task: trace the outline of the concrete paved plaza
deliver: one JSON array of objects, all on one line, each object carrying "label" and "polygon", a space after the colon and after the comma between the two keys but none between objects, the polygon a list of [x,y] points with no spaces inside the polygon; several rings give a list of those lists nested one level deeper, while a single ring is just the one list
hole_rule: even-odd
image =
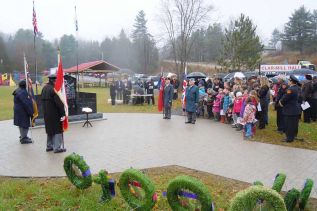
[{"label": "concrete paved plaza", "polygon": [[[266,186],[271,186],[275,176],[279,172],[287,173],[287,179],[283,189],[290,189],[294,187],[301,189],[306,178],[310,178],[317,182],[317,152],[315,151],[244,141],[241,133],[237,132],[226,125],[207,120],[198,119],[196,125],[184,124],[184,116],[172,116],[172,120],[163,120],[162,115],[156,114],[104,114],[107,120],[92,122],[93,128],[82,128],[82,123],[71,124],[69,130],[65,134],[65,146],[68,152],[60,154],[49,153],[45,152],[46,144],[46,136],[44,128],[33,129],[31,133],[36,143],[27,145],[21,145],[18,140],[18,128],[13,126],[11,120],[0,122],[1,136],[0,159],[0,176],[32,177],[65,176],[63,168],[63,158],[73,152],[81,154],[90,166],[92,172],[96,173],[101,169],[106,169],[110,172],[119,172],[131,167],[138,168],[145,168],[169,165],[177,165],[199,170],[247,182],[258,180],[262,181]],[[313,197],[317,195],[313,190]]]}]

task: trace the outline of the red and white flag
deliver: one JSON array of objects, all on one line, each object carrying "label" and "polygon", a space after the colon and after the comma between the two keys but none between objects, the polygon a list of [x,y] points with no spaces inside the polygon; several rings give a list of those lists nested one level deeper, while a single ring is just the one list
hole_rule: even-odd
[{"label": "red and white flag", "polygon": [[161,75],[159,83],[158,82],[159,88],[158,104],[158,110],[160,113],[163,109],[164,105],[163,92],[164,94],[165,81],[163,75],[163,68],[161,68]]},{"label": "red and white flag", "polygon": [[186,95],[187,83],[187,79],[186,81],[187,77],[187,65],[186,63],[185,70],[183,84],[182,98],[181,99],[182,104],[182,108],[185,108],[186,106]]},{"label": "red and white flag", "polygon": [[38,33],[37,21],[35,9],[34,4],[34,0],[33,3],[33,15],[32,22],[34,30],[34,35],[35,37]]},{"label": "red and white flag", "polygon": [[56,75],[56,80],[55,85],[54,87],[55,91],[63,103],[64,104],[65,114],[65,118],[63,121],[63,128],[65,132],[68,128],[68,107],[66,93],[64,79],[64,74],[62,64],[62,60],[60,55],[60,51],[58,51],[58,67]]}]

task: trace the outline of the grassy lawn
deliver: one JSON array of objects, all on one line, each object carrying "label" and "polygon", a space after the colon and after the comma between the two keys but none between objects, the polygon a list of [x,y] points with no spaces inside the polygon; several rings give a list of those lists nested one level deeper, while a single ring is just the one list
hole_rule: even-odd
[{"label": "grassy lawn", "polygon": [[[101,194],[101,187],[95,184],[91,187],[85,190],[78,190],[69,182],[67,178],[44,179],[26,179],[0,178],[0,210],[40,210],[44,209],[61,210],[126,210],[127,206],[120,194],[118,187],[116,187],[116,197],[111,201],[107,203],[99,203],[99,199]],[[162,210],[166,211],[170,209],[166,198],[162,196],[162,192],[166,190],[169,181],[179,175],[183,174],[195,177],[202,181],[208,188],[211,194],[217,210],[222,211],[228,209],[230,201],[238,191],[242,190],[250,186],[250,184],[198,171],[175,166],[155,168],[142,171],[149,176],[156,186],[156,190],[159,196],[158,206],[153,210]],[[315,199],[310,199],[306,209],[308,211],[313,211],[317,208]],[[120,174],[111,174],[118,181]]]},{"label": "grassy lawn", "polygon": [[304,138],[304,141],[297,141],[297,140],[291,143],[287,143],[280,141],[285,138],[285,134],[280,134],[275,130],[277,129],[276,124],[276,113],[271,107],[269,114],[269,125],[265,128],[267,129],[261,130],[257,129],[256,134],[256,135],[253,139],[257,141],[266,143],[275,144],[294,147],[308,149],[317,150],[317,122],[308,124],[306,123],[300,122],[299,127],[299,132],[298,137],[303,138]]}]

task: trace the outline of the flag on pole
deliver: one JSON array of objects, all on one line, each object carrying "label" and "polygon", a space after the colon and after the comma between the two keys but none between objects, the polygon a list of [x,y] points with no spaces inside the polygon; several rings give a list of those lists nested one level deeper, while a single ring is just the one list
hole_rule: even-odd
[{"label": "flag on pole", "polygon": [[34,30],[34,35],[35,37],[38,33],[37,21],[35,9],[34,2],[33,0],[33,17],[32,21]]},{"label": "flag on pole", "polygon": [[184,109],[186,106],[186,94],[187,82],[186,77],[187,79],[187,64],[186,64],[184,73],[183,88],[181,101],[182,103],[182,108]]},{"label": "flag on pole", "polygon": [[10,73],[9,86],[13,87],[16,86],[16,85],[13,79],[11,74]]},{"label": "flag on pole", "polygon": [[165,83],[165,81],[163,77],[163,69],[161,69],[161,75],[159,83],[159,90],[158,105],[158,110],[160,113],[163,109],[163,95]]},{"label": "flag on pole", "polygon": [[31,98],[33,106],[33,111],[34,111],[32,116],[31,123],[32,127],[36,126],[35,125],[35,120],[38,116],[38,110],[37,103],[36,103],[33,89],[32,85],[32,81],[29,74],[28,63],[27,63],[25,55],[24,56],[24,62],[25,78],[27,86],[27,90],[28,94]]},{"label": "flag on pole", "polygon": [[5,74],[2,74],[2,81],[5,82],[3,81],[7,80],[7,73],[3,73]]},{"label": "flag on pole", "polygon": [[65,118],[63,121],[63,128],[65,132],[68,128],[68,107],[66,93],[64,79],[64,74],[62,64],[62,60],[60,55],[60,51],[58,51],[58,67],[56,75],[56,80],[55,85],[54,87],[55,91],[63,103],[64,104],[65,114]]},{"label": "flag on pole", "polygon": [[75,27],[77,33],[78,31],[78,25],[77,14],[76,5],[75,8]]}]

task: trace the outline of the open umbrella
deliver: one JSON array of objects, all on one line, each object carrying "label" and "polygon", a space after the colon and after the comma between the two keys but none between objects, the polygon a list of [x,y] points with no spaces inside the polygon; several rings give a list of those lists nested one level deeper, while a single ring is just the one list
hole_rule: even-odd
[{"label": "open umbrella", "polygon": [[245,75],[241,72],[235,72],[234,77],[235,78],[244,79],[245,77]]},{"label": "open umbrella", "polygon": [[189,74],[188,73],[187,78],[196,78],[194,79],[202,78],[206,78],[206,75],[204,73],[198,72],[193,72]]}]

